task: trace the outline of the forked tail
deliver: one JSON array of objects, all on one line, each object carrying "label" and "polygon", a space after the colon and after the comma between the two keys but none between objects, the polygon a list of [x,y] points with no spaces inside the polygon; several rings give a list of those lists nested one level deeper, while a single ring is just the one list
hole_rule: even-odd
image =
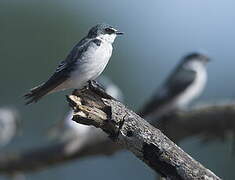
[{"label": "forked tail", "polygon": [[45,88],[43,83],[42,85],[40,85],[30,90],[30,92],[24,95],[24,98],[28,101],[25,104],[27,105],[32,103],[36,103],[39,100],[49,92],[49,89]]}]

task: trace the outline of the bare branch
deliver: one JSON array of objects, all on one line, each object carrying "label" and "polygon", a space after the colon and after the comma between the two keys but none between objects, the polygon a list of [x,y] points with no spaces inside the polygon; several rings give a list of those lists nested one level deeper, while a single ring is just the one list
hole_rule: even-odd
[{"label": "bare branch", "polygon": [[95,143],[89,144],[83,145],[85,146],[80,146],[79,139],[73,139],[68,142],[60,143],[49,146],[26,151],[22,153],[12,153],[4,154],[6,153],[0,155],[0,173],[5,174],[13,174],[17,172],[29,172],[37,170],[42,170],[51,166],[56,165],[70,161],[70,160],[82,158],[89,156],[98,155],[110,155],[119,150],[121,147],[112,143],[108,138],[104,138],[107,139],[96,144]]},{"label": "bare branch", "polygon": [[135,154],[139,158],[142,160],[154,170],[164,176],[170,179],[221,179],[205,168],[188,155],[157,129],[152,126],[132,111],[128,109],[122,104],[108,96],[103,92],[98,91],[94,92],[94,88],[92,91],[86,89],[68,97],[71,106],[78,112],[74,114],[74,120],[80,123],[92,125],[100,128],[108,134],[110,138]]},{"label": "bare branch", "polygon": [[224,138],[228,134],[235,133],[235,120],[234,122],[235,114],[235,104],[225,104],[221,105],[209,105],[197,108],[192,109],[187,111],[179,111],[175,113],[157,120],[152,121],[151,124],[156,127],[158,127],[170,138],[174,140],[174,142],[178,142],[183,140],[188,137],[199,135],[203,135],[210,138],[214,139],[219,138]]},{"label": "bare branch", "polygon": [[[11,173],[20,171],[29,172],[40,170],[66,162],[90,156],[105,155],[110,155],[122,149],[123,148],[111,141],[104,135],[98,142],[94,141],[81,145],[81,137],[78,136],[64,143],[52,145],[48,147],[43,147],[25,151],[21,153],[20,152],[4,154],[0,154],[0,173]],[[184,139],[195,135],[206,134],[211,136],[222,137],[229,132],[234,132],[235,126],[234,118],[235,116],[235,104],[227,104],[223,105],[210,105],[188,111],[182,111],[158,121],[151,122],[165,133],[168,136],[178,142]],[[96,128],[91,131],[94,133],[93,137],[101,136],[105,132],[99,131]]]}]

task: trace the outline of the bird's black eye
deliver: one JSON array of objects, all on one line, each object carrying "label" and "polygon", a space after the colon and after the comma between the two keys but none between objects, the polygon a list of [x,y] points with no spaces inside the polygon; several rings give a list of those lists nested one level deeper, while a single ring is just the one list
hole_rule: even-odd
[{"label": "bird's black eye", "polygon": [[105,32],[108,34],[112,34],[116,32],[115,31],[113,28],[105,28]]}]

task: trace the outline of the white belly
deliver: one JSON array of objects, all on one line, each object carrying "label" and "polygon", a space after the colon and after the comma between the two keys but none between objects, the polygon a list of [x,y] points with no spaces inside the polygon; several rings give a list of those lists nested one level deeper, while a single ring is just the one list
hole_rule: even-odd
[{"label": "white belly", "polygon": [[202,92],[206,84],[207,78],[207,73],[205,67],[201,64],[196,63],[192,63],[190,68],[196,71],[196,77],[194,81],[188,88],[175,98],[168,102],[167,104],[163,105],[156,111],[151,115],[155,116],[160,117],[163,115],[173,111],[180,108],[185,108],[191,101],[199,96]]},{"label": "white belly", "polygon": [[102,42],[100,46],[97,47],[96,45],[90,47],[78,61],[76,64],[77,67],[75,69],[71,74],[69,79],[66,80],[66,81],[56,88],[57,92],[59,90],[63,90],[71,88],[74,88],[79,89],[85,86],[89,80],[93,80],[95,79],[102,73],[106,66],[111,56],[112,52],[112,46],[110,43]]},{"label": "white belly", "polygon": [[203,91],[207,81],[207,75],[205,67],[201,66],[197,65],[199,66],[195,66],[194,70],[196,71],[196,76],[195,80],[192,85],[187,88],[181,95],[177,97],[176,101],[175,101],[178,107],[184,107],[188,105],[191,101],[199,96],[202,92]]}]

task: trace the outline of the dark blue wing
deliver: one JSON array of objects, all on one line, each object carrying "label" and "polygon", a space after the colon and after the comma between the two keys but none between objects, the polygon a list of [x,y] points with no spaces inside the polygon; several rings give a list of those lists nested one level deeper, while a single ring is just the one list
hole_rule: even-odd
[{"label": "dark blue wing", "polygon": [[181,68],[183,69],[179,69],[176,73],[172,74],[170,78],[166,82],[166,89],[168,89],[168,96],[171,97],[169,98],[174,97],[185,91],[194,81],[196,77],[196,72],[192,70]]},{"label": "dark blue wing", "polygon": [[83,54],[88,48],[91,44],[91,43],[100,44],[100,40],[96,39],[89,39],[91,40],[86,39],[82,39],[71,51],[64,61],[61,62],[58,66],[54,74],[50,77],[48,81],[47,81],[41,85],[34,88],[30,90],[30,92],[25,95],[25,99],[29,99],[27,103],[25,104],[33,103],[31,102],[36,102],[42,97],[47,94],[58,86],[64,82],[69,78],[71,73],[76,67],[76,63]]}]

